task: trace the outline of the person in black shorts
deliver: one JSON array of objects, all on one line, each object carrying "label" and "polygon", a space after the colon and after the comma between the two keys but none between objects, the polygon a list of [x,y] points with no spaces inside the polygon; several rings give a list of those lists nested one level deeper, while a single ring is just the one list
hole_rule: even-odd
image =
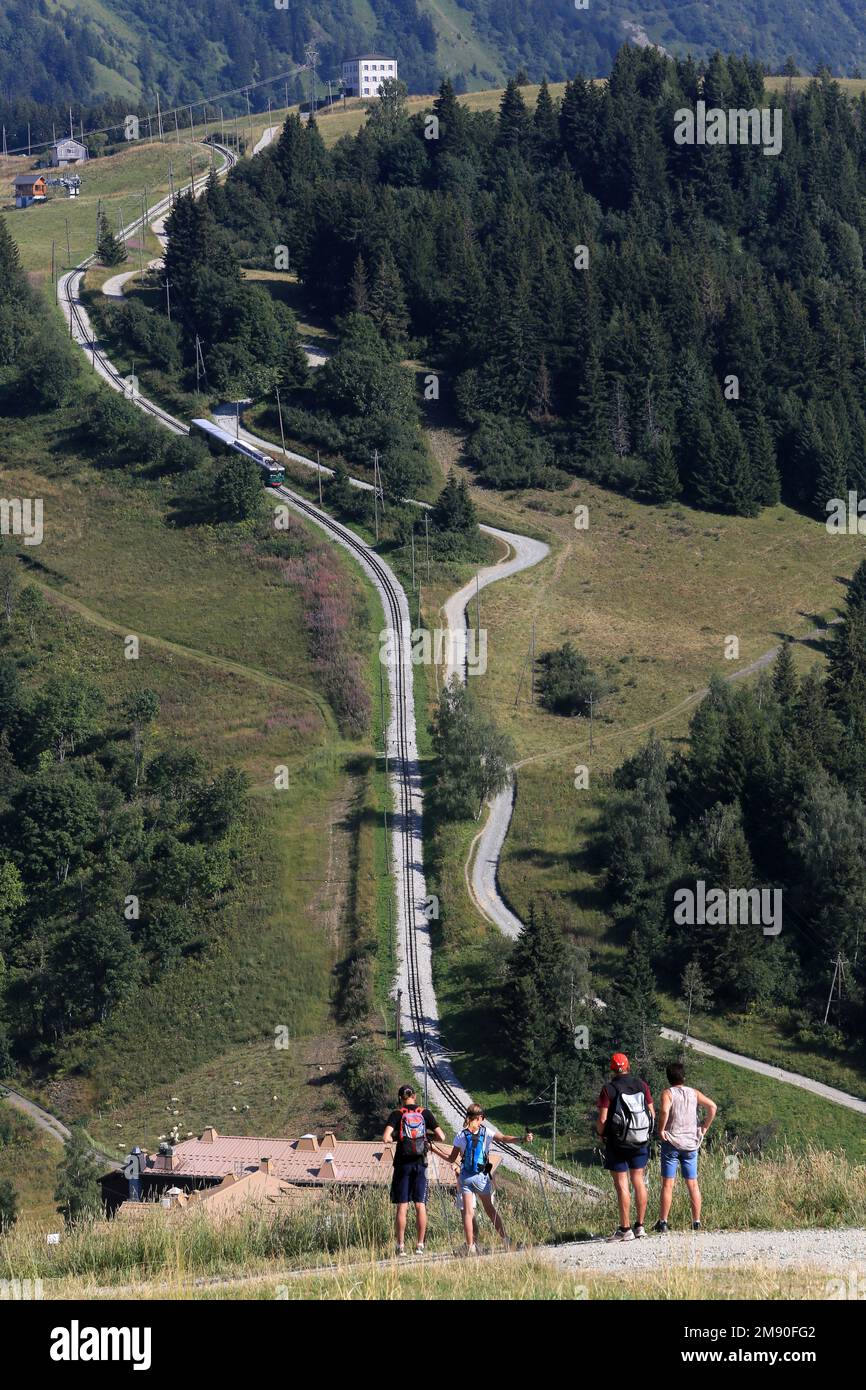
[{"label": "person in black shorts", "polygon": [[[610,1064],[611,1078],[603,1087],[598,1099],[597,1133],[605,1140],[604,1166],[611,1173],[616,1192],[619,1211],[619,1226],[609,1240],[615,1242],[627,1241],[643,1237],[645,1233],[644,1222],[648,1197],[644,1174],[650,1155],[650,1139],[655,1113],[650,1089],[645,1082],[631,1075],[629,1060],[622,1052],[613,1053]],[[633,1098],[640,1097],[639,1108],[644,1112],[643,1119],[648,1128],[646,1142],[638,1148],[618,1148],[610,1130],[610,1115],[616,1106],[618,1095],[624,1093]],[[629,1223],[631,1202],[629,1184],[634,1188],[637,1220],[632,1228]]]},{"label": "person in black shorts", "polygon": [[433,1138],[445,1143],[445,1136],[429,1109],[419,1107],[414,1087],[405,1084],[398,1091],[399,1107],[389,1114],[382,1139],[386,1144],[395,1143],[394,1162],[390,1199],[395,1208],[396,1255],[405,1255],[405,1234],[409,1204],[413,1202],[416,1212],[416,1253],[424,1253],[427,1222],[426,1198],[427,1194],[427,1155]]}]

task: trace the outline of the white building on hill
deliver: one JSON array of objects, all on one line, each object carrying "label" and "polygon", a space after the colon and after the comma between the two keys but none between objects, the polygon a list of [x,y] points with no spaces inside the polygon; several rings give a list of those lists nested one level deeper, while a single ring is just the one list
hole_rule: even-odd
[{"label": "white building on hill", "polygon": [[87,147],[81,142],[71,137],[66,137],[54,142],[49,153],[50,164],[55,167],[64,167],[86,161],[88,157]]},{"label": "white building on hill", "polygon": [[342,63],[342,78],[346,96],[365,97],[376,97],[381,85],[386,79],[397,79],[397,61],[382,54],[373,53],[360,56]]}]

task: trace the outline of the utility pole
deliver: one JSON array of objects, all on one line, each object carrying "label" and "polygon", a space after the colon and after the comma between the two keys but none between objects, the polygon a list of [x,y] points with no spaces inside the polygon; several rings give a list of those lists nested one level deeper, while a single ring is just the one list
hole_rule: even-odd
[{"label": "utility pole", "polygon": [[167,313],[168,321],[171,322],[170,286],[170,282],[167,277],[165,282],[167,306]]},{"label": "utility pole", "polygon": [[429,515],[426,509],[424,514],[425,530],[426,567],[428,586],[430,582],[430,566],[429,543]]},{"label": "utility pole", "polygon": [[141,228],[139,238],[139,273],[143,274],[143,249],[146,230],[146,215],[144,197],[142,194],[141,210],[142,208],[141,223]]},{"label": "utility pole", "polygon": [[535,703],[535,621],[533,618],[531,633],[530,658],[531,694],[531,705]]},{"label": "utility pole", "polygon": [[164,138],[160,102],[159,91],[157,90],[156,94],[157,114],[157,119],[158,135],[161,142]]},{"label": "utility pole", "polygon": [[320,452],[317,448],[317,469],[318,479],[319,501],[320,508],[323,506],[322,483],[322,470],[320,460]]},{"label": "utility pole", "polygon": [[176,142],[179,146],[180,140],[178,118],[178,113],[176,107],[173,113],[176,132]]},{"label": "utility pole", "polygon": [[552,1138],[552,1159],[555,1164],[556,1161],[557,1125],[558,1087],[558,1075],[555,1075],[553,1085],[553,1115]]},{"label": "utility pole", "polygon": [[305,46],[304,57],[310,72],[310,114],[315,117],[315,98],[316,66],[318,62],[319,56],[317,45],[311,41]]},{"label": "utility pole", "polygon": [[842,992],[842,985],[844,976],[845,962],[841,954],[837,952],[834,964],[834,973],[830,988],[824,1019],[824,1023],[827,1024],[834,989],[838,984],[837,1001],[841,1004]]},{"label": "utility pole", "polygon": [[58,303],[58,289],[56,277],[55,262],[55,241],[52,239],[51,250],[51,275],[54,288],[55,303]]},{"label": "utility pole", "polygon": [[377,545],[379,541],[378,500],[378,451],[374,449],[374,502],[375,534]]},{"label": "utility pole", "polygon": [[245,95],[247,107],[247,111],[249,132],[249,152],[252,156],[253,144],[253,132],[251,114],[249,91],[248,87],[245,91]]},{"label": "utility pole", "polygon": [[67,249],[67,266],[71,266],[71,254],[69,232],[69,226],[68,217],[63,220],[65,220],[66,241]]},{"label": "utility pole", "polygon": [[219,109],[221,128],[221,143],[225,146],[225,124],[223,107],[221,105]]},{"label": "utility pole", "polygon": [[415,554],[414,531],[414,520],[413,522],[411,536],[411,560],[412,582],[413,592],[416,587],[415,564]]},{"label": "utility pole", "polygon": [[28,131],[28,157],[32,156],[31,155],[31,126],[29,122],[27,127]]},{"label": "utility pole", "polygon": [[236,403],[236,439],[239,439],[239,400]]},{"label": "utility pole", "polygon": [[385,712],[384,685],[382,665],[380,660],[379,667],[380,707],[381,711],[381,720],[383,732],[383,740],[385,744],[386,762],[387,767],[387,733],[385,723]]},{"label": "utility pole", "polygon": [[594,701],[592,692],[590,692],[589,698],[590,720],[589,752],[591,757],[593,751],[593,725]]},{"label": "utility pole", "polygon": [[395,1032],[397,1049],[399,1052],[400,1044],[401,1016],[402,989],[397,989],[396,1012],[396,1027]]},{"label": "utility pole", "polygon": [[196,333],[196,351],[197,373],[197,387],[199,378],[199,369],[202,378],[206,381],[207,377],[205,365],[199,335]]},{"label": "utility pole", "polygon": [[383,818],[385,834],[386,868],[387,875],[390,875],[392,871],[388,830],[388,821],[387,808],[383,812]]},{"label": "utility pole", "polygon": [[287,458],[281,406],[279,387],[275,387],[275,391],[277,403],[280,430],[284,459]]},{"label": "utility pole", "polygon": [[170,160],[168,167],[170,188],[169,205],[172,209],[174,205],[174,192],[173,169],[173,165]]},{"label": "utility pole", "polygon": [[478,640],[480,641],[481,622],[480,613],[480,589],[478,572],[476,572],[476,627],[478,635]]},{"label": "utility pole", "polygon": [[189,106],[188,109],[189,118],[190,134],[190,138],[193,139],[194,137],[193,121],[192,106]]},{"label": "utility pole", "polygon": [[148,129],[148,140],[150,141],[152,138],[152,120],[151,115],[148,111],[147,117]]}]

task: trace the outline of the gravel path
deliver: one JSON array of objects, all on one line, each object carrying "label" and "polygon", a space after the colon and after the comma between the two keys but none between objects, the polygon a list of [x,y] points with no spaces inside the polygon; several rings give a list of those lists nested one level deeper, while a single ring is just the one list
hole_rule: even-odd
[{"label": "gravel path", "polygon": [[533,1255],[564,1269],[583,1269],[597,1271],[631,1271],[637,1269],[664,1269],[678,1266],[710,1268],[742,1267],[749,1264],[770,1265],[775,1269],[806,1267],[825,1269],[843,1278],[855,1263],[866,1261],[866,1229],[814,1230],[674,1233],[621,1244],[608,1244],[604,1239],[552,1247],[533,1248]]},{"label": "gravel path", "polygon": [[[121,300],[124,298],[123,287],[126,283],[139,275],[139,271],[135,269],[117,274],[105,281],[102,290],[103,295],[109,298]],[[154,269],[161,267],[163,263],[161,259],[155,259],[148,263],[147,270]]]},{"label": "gravel path", "polygon": [[[731,1051],[689,1036],[686,1043],[697,1052],[802,1089],[862,1114],[866,1114],[866,1101],[843,1091],[815,1080]],[[683,1036],[681,1031],[663,1028],[659,1031],[664,1038],[678,1042]]]}]

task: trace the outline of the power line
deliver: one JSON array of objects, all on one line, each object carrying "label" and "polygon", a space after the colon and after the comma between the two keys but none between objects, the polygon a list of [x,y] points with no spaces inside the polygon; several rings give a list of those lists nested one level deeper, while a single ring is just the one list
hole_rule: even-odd
[{"label": "power line", "polygon": [[[260,87],[270,85],[278,81],[285,81],[307,70],[307,64],[302,64],[284,72],[195,101],[191,106],[187,103],[161,112],[159,121],[163,122],[166,118],[187,110],[191,111],[198,106],[205,108],[209,105],[236,95],[242,95]],[[5,150],[3,154],[10,155],[28,154],[49,148],[56,142],[52,140],[34,144],[28,147],[23,146]],[[115,131],[123,131],[125,127],[125,120],[104,128],[89,131],[89,135],[100,134],[108,135]],[[151,116],[148,114],[146,118],[150,124]]]}]

